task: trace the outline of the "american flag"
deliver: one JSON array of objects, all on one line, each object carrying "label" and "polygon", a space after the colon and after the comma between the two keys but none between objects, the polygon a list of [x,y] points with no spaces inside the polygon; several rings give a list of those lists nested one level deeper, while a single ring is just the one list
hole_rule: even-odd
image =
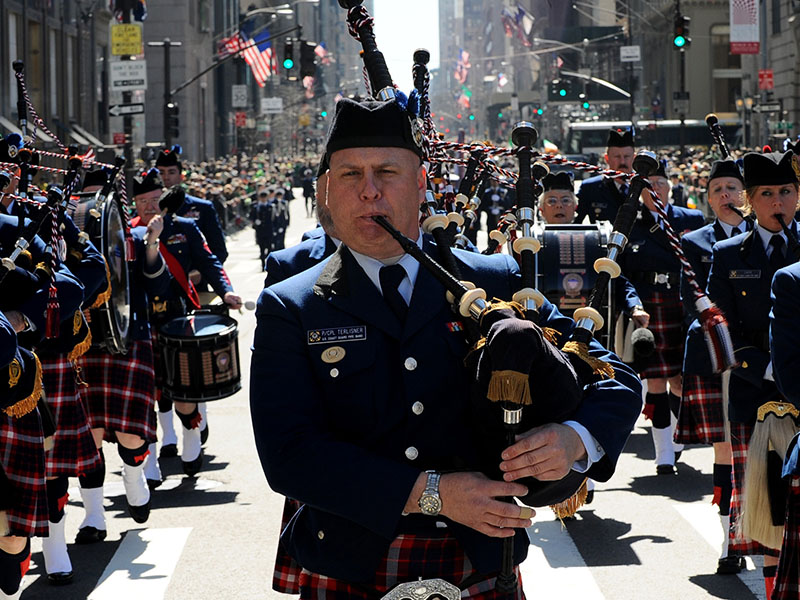
[{"label": "american flag", "polygon": [[220,44],[220,53],[223,55],[240,53],[251,69],[254,77],[259,86],[263,88],[267,79],[273,74],[277,73],[277,59],[270,40],[270,34],[266,31],[257,34],[250,39],[244,31],[240,31],[229,38],[223,40]]}]

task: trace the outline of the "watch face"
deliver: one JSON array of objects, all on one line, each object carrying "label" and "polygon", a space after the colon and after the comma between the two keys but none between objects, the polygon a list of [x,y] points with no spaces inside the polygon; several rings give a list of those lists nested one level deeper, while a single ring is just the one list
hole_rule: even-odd
[{"label": "watch face", "polygon": [[439,497],[434,495],[423,495],[419,501],[419,507],[423,514],[431,516],[438,515],[441,509],[441,501]]}]

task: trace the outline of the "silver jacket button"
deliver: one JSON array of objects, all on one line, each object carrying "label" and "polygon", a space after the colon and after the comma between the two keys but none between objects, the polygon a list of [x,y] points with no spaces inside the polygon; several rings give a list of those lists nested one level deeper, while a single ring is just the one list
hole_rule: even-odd
[{"label": "silver jacket button", "polygon": [[405,451],[405,455],[407,459],[411,460],[415,460],[419,456],[419,452],[418,451],[415,447],[411,446],[412,447],[408,447]]},{"label": "silver jacket button", "polygon": [[318,539],[322,540],[323,538],[324,540],[325,535],[323,530],[319,530],[317,534]]},{"label": "silver jacket button", "polygon": [[417,360],[412,357],[408,357],[404,362],[404,367],[405,365],[406,370],[411,371],[415,370],[417,367]]},{"label": "silver jacket button", "polygon": [[332,368],[330,371],[330,375],[333,379],[334,378],[338,377],[339,373],[339,370],[336,368]]},{"label": "silver jacket button", "polygon": [[420,402],[418,401],[413,404],[411,408],[413,413],[416,415],[421,415],[424,410],[424,405]]}]

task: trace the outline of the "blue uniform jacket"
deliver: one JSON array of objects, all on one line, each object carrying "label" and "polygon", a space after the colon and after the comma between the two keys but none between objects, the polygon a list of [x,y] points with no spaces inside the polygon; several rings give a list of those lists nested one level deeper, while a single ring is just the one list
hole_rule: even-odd
[{"label": "blue uniform jacket", "polygon": [[[659,227],[653,227],[652,217],[646,207],[642,206],[632,229],[627,246],[620,259],[621,270],[629,279],[641,297],[648,298],[655,292],[673,289],[680,285],[678,277],[681,269],[680,263],[670,245],[666,232]],[[667,204],[666,209],[668,220],[677,234],[682,234],[688,230],[694,230],[703,226],[704,218],[700,211],[682,208]],[[642,279],[642,273],[673,273],[675,278],[674,284],[661,284],[649,282]]]},{"label": "blue uniform jacket", "polygon": [[[159,238],[164,247],[177,259],[186,275],[192,270],[198,270],[202,275],[204,280],[210,284],[216,294],[221,298],[228,292],[233,291],[231,284],[219,260],[209,249],[204,238],[194,221],[188,218],[167,216],[164,220],[164,228]],[[173,281],[170,290],[170,297],[175,298],[184,298],[185,294],[177,282]]]},{"label": "blue uniform jacket", "polygon": [[193,219],[204,236],[212,253],[213,253],[223,265],[228,256],[224,233],[215,208],[212,202],[195,197],[187,194],[184,202],[175,213],[180,216]]},{"label": "blue uniform jacket", "polygon": [[309,239],[314,238],[322,237],[326,235],[324,230],[321,225],[317,225],[314,229],[307,231],[302,234],[301,241],[305,241]]},{"label": "blue uniform jacket", "polygon": [[[27,249],[31,256],[31,263],[27,272],[18,269],[17,274],[31,291],[24,299],[18,296],[3,298],[0,308],[20,310],[34,326],[34,331],[25,333],[20,343],[30,348],[44,336],[46,323],[46,311],[49,295],[49,285],[40,283],[31,274],[36,265],[43,261],[49,265],[50,257],[41,238],[35,235]],[[59,314],[62,320],[71,319],[75,311],[79,309],[83,301],[84,287],[63,263],[56,262],[54,279],[59,305]],[[0,214],[0,255],[9,256],[13,250],[17,239],[17,218],[4,214]],[[14,281],[13,276],[9,276],[5,284]],[[6,305],[6,300],[10,300],[13,305]],[[20,260],[20,265],[25,260]],[[24,293],[20,290],[20,296]]]},{"label": "blue uniform jacket", "polygon": [[624,203],[625,197],[617,188],[612,178],[601,176],[596,176],[583,181],[577,194],[578,198],[578,205],[576,213],[575,223],[582,223],[585,216],[589,216],[590,222],[605,221],[614,222],[620,206]]},{"label": "blue uniform jacket", "polygon": [[270,286],[314,266],[335,252],[336,246],[327,233],[321,236],[310,238],[290,248],[276,251],[269,254],[266,261],[266,268],[267,274],[264,287]]},{"label": "blue uniform jacket", "polygon": [[775,383],[763,378],[770,359],[768,334],[771,285],[773,275],[761,239],[754,230],[731,238],[718,242],[713,247],[713,258],[707,289],[710,298],[723,312],[727,319],[736,357],[741,365],[732,371],[729,389],[730,406],[729,415],[732,422],[754,423],[758,406],[780,398]]},{"label": "blue uniform jacket", "polygon": [[16,355],[17,343],[16,332],[2,311],[0,311],[0,369],[9,365]]},{"label": "blue uniform jacket", "polygon": [[[455,316],[446,302],[444,288],[423,268],[419,272],[403,330],[376,288],[343,245],[327,261],[262,291],[259,301],[251,371],[251,410],[257,447],[267,479],[274,490],[304,503],[281,538],[289,553],[307,570],[350,581],[371,581],[392,539],[409,525],[400,514],[419,474],[426,469],[455,469],[459,456],[467,466],[476,463],[474,437],[469,430],[466,398],[471,377],[462,363],[469,346]],[[594,341],[591,352],[612,362],[617,378],[589,385],[575,420],[583,424],[607,452],[587,473],[597,480],[608,480],[641,406],[641,384],[631,370]],[[520,282],[516,263],[506,255],[485,256],[455,250],[463,276],[486,290],[488,297],[509,298]],[[502,542],[448,521],[479,573],[499,570]],[[575,324],[546,302],[541,310],[542,323],[568,334]],[[515,562],[523,561],[529,542],[524,531],[518,531]],[[327,349],[339,345],[338,360],[331,362]],[[425,251],[436,256],[433,244],[425,242]],[[421,403],[423,410],[411,411],[415,402]],[[413,446],[419,455],[405,452]]]},{"label": "blue uniform jacket", "polygon": [[148,269],[145,256],[144,237],[147,227],[139,226],[131,229],[131,233],[135,247],[135,261],[129,265],[129,282],[131,316],[130,329],[131,340],[151,340],[150,327],[148,316],[148,301],[157,296],[167,294],[170,286],[171,276],[163,260],[160,255],[154,269]]},{"label": "blue uniform jacket", "polygon": [[[699,315],[696,311],[692,289],[682,271],[681,273],[681,296],[687,321],[689,325],[685,346],[683,369],[684,373],[697,375],[712,376],[713,371],[702,327],[698,319]],[[712,247],[718,241],[727,239],[725,231],[717,220],[697,230],[685,234],[681,240],[681,244],[685,257],[691,265],[698,283],[702,289],[706,289],[713,256]]]},{"label": "blue uniform jacket", "polygon": [[779,390],[787,400],[800,409],[800,346],[797,339],[800,320],[800,263],[795,263],[776,272],[772,282],[772,310],[770,316],[770,347],[774,378]]}]

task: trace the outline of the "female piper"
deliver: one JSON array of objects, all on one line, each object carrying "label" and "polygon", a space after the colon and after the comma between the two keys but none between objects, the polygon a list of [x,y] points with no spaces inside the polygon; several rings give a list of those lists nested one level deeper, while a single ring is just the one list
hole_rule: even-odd
[{"label": "female piper", "polygon": [[709,298],[726,314],[739,367],[732,370],[728,389],[733,471],[730,516],[733,539],[729,551],[740,554],[764,554],[764,575],[767,598],[772,594],[778,553],[736,534],[741,505],[747,449],[756,420],[758,407],[767,402],[780,400],[779,392],[773,380],[769,343],[770,286],[775,272],[787,265],[787,239],[778,216],[796,233],[797,227],[793,220],[798,206],[798,178],[792,166],[793,152],[782,153],[750,153],[744,156],[745,214],[755,213],[757,225],[752,232],[715,243],[708,285]]},{"label": "female piper", "polygon": [[[721,377],[713,373],[703,331],[694,302],[694,295],[686,276],[681,275],[681,295],[689,326],[683,364],[683,391],[675,436],[675,441],[681,444],[712,444],[714,451],[713,482],[714,490],[713,502],[718,505],[724,539],[717,569],[717,574],[736,574],[745,566],[743,557],[729,554],[729,541],[732,456]],[[691,265],[700,286],[705,290],[712,259],[712,248],[715,243],[743,233],[752,227],[749,220],[742,219],[740,210],[743,204],[743,179],[739,166],[732,159],[713,162],[708,183],[708,202],[716,218],[713,222],[684,236],[681,243],[684,254]]]},{"label": "female piper", "polygon": [[[681,394],[681,370],[684,340],[682,327],[683,313],[680,297],[680,263],[670,245],[666,234],[657,222],[654,201],[646,189],[642,194],[643,206],[631,232],[629,243],[619,262],[623,273],[635,287],[643,302],[643,308],[650,315],[649,326],[655,339],[655,350],[647,365],[640,373],[640,377],[647,380],[647,388],[645,414],[652,419],[652,432],[654,443],[657,474],[674,474],[676,449],[673,445],[673,435]],[[681,233],[699,228],[704,224],[704,218],[700,211],[681,208],[669,204],[670,185],[665,171],[666,163],[662,161],[657,172],[649,177],[653,189],[664,204],[668,220],[675,231]]]}]

